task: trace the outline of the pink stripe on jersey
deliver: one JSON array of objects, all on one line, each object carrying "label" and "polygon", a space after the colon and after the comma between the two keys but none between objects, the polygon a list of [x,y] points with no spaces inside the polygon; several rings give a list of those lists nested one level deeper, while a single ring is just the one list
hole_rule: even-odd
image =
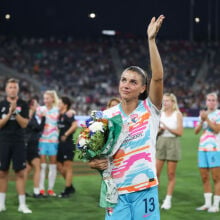
[{"label": "pink stripe on jersey", "polygon": [[138,134],[142,132],[143,132],[143,131],[146,127],[146,125],[144,125],[140,127],[135,129],[130,132],[131,136],[137,135]]},{"label": "pink stripe on jersey", "polygon": [[48,135],[52,134],[53,132],[57,132],[58,130],[58,128],[56,127],[49,129],[43,132],[43,134],[47,136]]},{"label": "pink stripe on jersey", "polygon": [[151,154],[150,153],[142,152],[143,153],[136,154],[131,156],[126,160],[123,161],[123,166],[122,164],[119,168],[118,166],[117,168],[112,170],[112,175],[114,178],[118,178],[123,177],[125,172],[129,170],[132,165],[138,160],[144,159],[145,160],[146,160],[150,162],[152,162]]},{"label": "pink stripe on jersey", "polygon": [[59,115],[59,112],[57,107],[52,107],[54,108],[49,109],[45,106],[41,106],[38,110],[38,114],[41,118],[42,115],[45,115],[46,119],[44,129],[41,136],[39,141],[41,142],[50,143],[58,143],[58,128],[57,124]]},{"label": "pink stripe on jersey", "polygon": [[215,135],[207,135],[205,136],[200,139],[201,141],[202,142],[203,142],[210,138],[214,138],[215,139],[216,138]]},{"label": "pink stripe on jersey", "polygon": [[150,111],[150,109],[147,103],[147,99],[148,100],[147,98],[145,101],[144,99],[144,103],[143,101],[144,106],[149,113]]}]

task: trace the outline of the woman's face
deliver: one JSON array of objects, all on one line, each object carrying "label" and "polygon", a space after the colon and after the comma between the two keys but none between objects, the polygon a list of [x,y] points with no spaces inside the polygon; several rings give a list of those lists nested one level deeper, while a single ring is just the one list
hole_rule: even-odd
[{"label": "woman's face", "polygon": [[134,99],[134,100],[138,99],[139,95],[145,91],[146,85],[143,85],[141,75],[135,72],[131,71],[127,70],[129,71],[125,71],[122,73],[119,85],[119,92],[122,99],[126,100],[130,100]]},{"label": "woman's face", "polygon": [[60,98],[58,105],[59,110],[62,111],[65,107],[65,106],[62,100]]},{"label": "woman's face", "polygon": [[173,107],[173,102],[171,98],[172,97],[166,96],[164,96],[163,99],[163,106],[165,110],[170,109],[174,108]]},{"label": "woman's face", "polygon": [[32,99],[31,104],[29,108],[34,111],[36,111],[37,107],[38,107],[38,103],[36,99]]},{"label": "woman's face", "polygon": [[215,110],[217,107],[217,103],[218,105],[216,97],[212,95],[208,95],[206,99],[206,105],[209,110]]},{"label": "woman's face", "polygon": [[44,94],[44,103],[47,107],[51,107],[53,105],[54,99],[52,98],[53,97],[48,94]]}]

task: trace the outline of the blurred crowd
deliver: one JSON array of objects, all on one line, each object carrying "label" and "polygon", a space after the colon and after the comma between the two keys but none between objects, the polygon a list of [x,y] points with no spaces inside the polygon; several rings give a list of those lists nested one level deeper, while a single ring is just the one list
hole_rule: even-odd
[{"label": "blurred crowd", "polygon": [[[39,91],[36,91],[27,80],[21,80],[21,95],[23,99],[28,100],[33,93],[40,93],[38,97],[42,97],[42,93],[46,90],[51,89],[56,90],[59,95],[65,94],[71,97],[74,102],[73,107],[77,115],[87,115],[91,109],[103,109],[110,97],[118,95],[117,82],[121,69],[131,65],[141,66],[150,73],[147,39],[123,38],[108,38],[88,39],[78,40],[70,37],[64,40],[51,37],[50,39],[38,38],[7,39],[1,38],[0,59],[1,63],[15,70],[22,76],[29,76],[40,83]],[[205,106],[204,97],[208,92],[218,92],[220,66],[218,58],[218,44],[213,43],[209,44],[202,42],[197,42],[191,43],[187,41],[160,41],[158,44],[164,66],[165,80],[165,92],[173,92],[177,97],[180,108],[184,115],[193,116],[197,116],[199,110]],[[208,70],[198,82],[197,76],[205,61]],[[1,84],[0,93],[0,98],[4,94],[3,82]],[[4,82],[7,76],[1,76],[0,81]]]}]

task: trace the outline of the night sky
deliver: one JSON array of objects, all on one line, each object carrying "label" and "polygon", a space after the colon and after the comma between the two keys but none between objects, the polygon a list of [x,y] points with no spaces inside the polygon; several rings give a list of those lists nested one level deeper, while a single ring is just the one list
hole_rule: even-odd
[{"label": "night sky", "polygon": [[[145,36],[146,31],[146,27],[152,16],[158,16],[162,13],[167,17],[160,33],[160,38],[165,39],[189,39],[191,32],[194,40],[212,40],[219,39],[219,32],[218,27],[220,18],[219,14],[220,10],[220,1],[216,0],[194,0],[194,4],[190,14],[190,4],[193,0],[103,0],[82,0],[78,1],[74,0],[0,0],[0,34],[5,34],[15,36],[49,36],[53,35],[60,36],[66,36],[70,35],[80,37],[93,37],[100,36],[103,29],[111,29],[116,30],[119,35],[125,36],[129,35],[136,36]],[[91,20],[87,15],[92,12],[96,13],[97,17]],[[11,19],[6,21],[5,17],[6,12],[11,15]],[[195,17],[201,18],[199,23],[194,22]],[[189,31],[191,27],[192,32]],[[190,26],[190,21],[192,25]]]}]

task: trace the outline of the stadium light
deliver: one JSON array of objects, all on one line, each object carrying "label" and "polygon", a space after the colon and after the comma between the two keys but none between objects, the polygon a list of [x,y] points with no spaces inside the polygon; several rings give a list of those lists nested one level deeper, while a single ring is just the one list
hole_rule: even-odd
[{"label": "stadium light", "polygon": [[116,35],[116,31],[114,30],[102,30],[102,33],[103,35],[114,36]]},{"label": "stadium light", "polygon": [[194,20],[197,24],[198,23],[200,22],[200,18],[199,17],[195,17]]},{"label": "stadium light", "polygon": [[6,20],[8,20],[12,17],[11,16],[10,14],[6,14],[5,17]]},{"label": "stadium light", "polygon": [[88,14],[89,18],[94,19],[96,16],[96,14],[92,12],[91,14],[90,12],[89,16]]}]

